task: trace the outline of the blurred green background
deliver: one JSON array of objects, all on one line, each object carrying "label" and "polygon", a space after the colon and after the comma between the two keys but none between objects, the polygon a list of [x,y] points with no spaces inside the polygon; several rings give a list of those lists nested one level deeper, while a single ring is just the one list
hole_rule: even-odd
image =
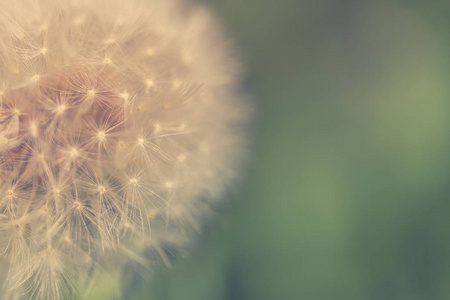
[{"label": "blurred green background", "polygon": [[157,270],[151,281],[144,280],[126,299],[188,300],[267,299],[409,299],[450,299],[450,17],[450,5],[447,1],[281,0],[204,0],[219,16],[235,41],[249,72],[246,88],[254,97],[256,111],[250,161],[243,180],[235,192],[228,195],[229,200],[215,222],[207,226],[201,238],[189,256],[176,260],[172,268]]}]

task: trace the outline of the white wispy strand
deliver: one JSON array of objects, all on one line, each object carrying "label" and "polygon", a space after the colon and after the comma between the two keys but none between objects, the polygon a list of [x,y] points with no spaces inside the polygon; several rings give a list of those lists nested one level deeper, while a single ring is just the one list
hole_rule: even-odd
[{"label": "white wispy strand", "polygon": [[243,137],[240,127],[246,119],[247,109],[238,91],[239,67],[211,13],[203,7],[176,0],[68,0],[24,0],[12,1],[0,0],[0,265],[1,299],[70,299],[85,288],[93,274],[106,260],[115,261],[132,260],[148,264],[142,253],[152,247],[166,261],[161,249],[166,244],[180,244],[189,238],[188,232],[199,226],[200,217],[208,213],[212,203],[235,176],[235,171],[241,154]]}]

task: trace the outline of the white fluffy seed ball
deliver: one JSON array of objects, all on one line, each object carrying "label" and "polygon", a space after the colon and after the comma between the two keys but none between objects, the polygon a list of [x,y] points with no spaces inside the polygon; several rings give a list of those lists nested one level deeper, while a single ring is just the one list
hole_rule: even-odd
[{"label": "white fluffy seed ball", "polygon": [[1,294],[4,298],[43,299],[69,299],[77,294],[106,259],[118,262],[133,259],[145,264],[142,253],[153,247],[159,254],[166,245],[178,245],[189,239],[189,231],[198,227],[200,217],[207,214],[212,203],[234,176],[242,148],[242,126],[248,112],[238,89],[239,68],[211,13],[203,7],[178,0],[65,0],[0,0],[0,266],[4,271],[0,279],[3,283]]}]

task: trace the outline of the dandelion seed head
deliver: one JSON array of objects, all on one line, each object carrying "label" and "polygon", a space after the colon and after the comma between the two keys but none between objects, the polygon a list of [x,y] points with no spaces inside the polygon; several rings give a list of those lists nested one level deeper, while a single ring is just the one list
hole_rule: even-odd
[{"label": "dandelion seed head", "polygon": [[214,203],[236,177],[244,142],[242,130],[248,117],[247,105],[240,91],[240,67],[227,40],[212,14],[202,6],[189,0],[72,0],[14,1],[0,0],[0,189],[0,260],[8,271],[0,280],[1,299],[74,299],[92,284],[93,274],[112,262],[117,271],[124,269],[126,263],[134,261],[149,266],[158,261],[170,262],[163,254],[148,256],[152,249],[175,248],[182,247],[198,229],[203,216],[209,214]]}]

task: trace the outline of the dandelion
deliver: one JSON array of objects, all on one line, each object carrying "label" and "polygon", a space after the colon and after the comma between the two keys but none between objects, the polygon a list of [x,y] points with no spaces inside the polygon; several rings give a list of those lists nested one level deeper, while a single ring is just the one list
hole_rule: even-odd
[{"label": "dandelion", "polygon": [[234,176],[241,149],[242,136],[239,129],[246,117],[246,110],[238,91],[239,68],[212,14],[202,6],[178,0],[66,0],[22,0],[11,2],[0,0],[0,234],[1,299],[71,299],[89,285],[95,273],[108,261],[135,261],[149,266],[145,253],[153,248],[168,263],[162,249],[167,246],[180,246],[198,226],[202,216],[207,214],[213,202]]}]

